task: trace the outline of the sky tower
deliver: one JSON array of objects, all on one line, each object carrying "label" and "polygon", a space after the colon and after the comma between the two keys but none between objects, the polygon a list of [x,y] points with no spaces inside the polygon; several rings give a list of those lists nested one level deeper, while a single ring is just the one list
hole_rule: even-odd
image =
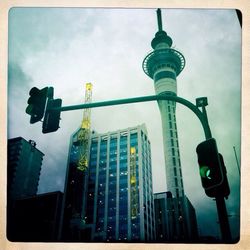
[{"label": "sky tower", "polygon": [[[176,78],[182,71],[185,65],[185,59],[183,55],[175,49],[171,48],[172,44],[172,40],[162,28],[161,10],[157,9],[158,30],[155,35],[151,43],[153,51],[147,55],[143,62],[143,70],[148,76],[154,80],[155,94],[160,95],[164,94],[173,95],[177,95],[177,87]],[[158,101],[162,122],[165,165],[167,188],[172,194],[175,197],[183,197],[184,195],[180,157],[175,113],[176,105],[174,101],[167,101]]]}]

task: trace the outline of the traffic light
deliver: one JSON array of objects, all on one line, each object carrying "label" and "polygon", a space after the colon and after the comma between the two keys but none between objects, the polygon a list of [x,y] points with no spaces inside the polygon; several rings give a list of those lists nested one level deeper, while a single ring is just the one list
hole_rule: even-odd
[{"label": "traffic light", "polygon": [[59,128],[60,116],[61,111],[59,110],[53,110],[53,108],[60,108],[62,105],[62,99],[49,99],[48,101],[44,119],[43,123],[43,127],[42,132],[44,133],[48,133],[56,131]]},{"label": "traffic light", "polygon": [[197,146],[196,150],[198,157],[198,162],[200,170],[200,173],[202,185],[205,190],[205,193],[210,197],[215,197],[218,193],[219,189],[218,188],[222,185],[224,181],[223,160],[222,156],[218,154],[217,146],[216,143],[215,139],[211,138],[211,139],[205,141],[201,143]]},{"label": "traffic light", "polygon": [[30,90],[29,94],[30,96],[27,102],[28,104],[27,108],[26,109],[26,113],[30,115],[31,116],[30,121],[31,124],[35,123],[39,121],[43,118],[47,99],[48,91],[48,87],[46,87],[42,89],[41,90],[35,87],[34,87]]}]

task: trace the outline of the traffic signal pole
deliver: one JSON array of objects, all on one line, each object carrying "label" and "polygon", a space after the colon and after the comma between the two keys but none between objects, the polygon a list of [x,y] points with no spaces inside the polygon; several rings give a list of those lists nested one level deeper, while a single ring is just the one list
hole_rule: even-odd
[{"label": "traffic signal pole", "polygon": [[81,109],[92,108],[110,106],[125,104],[136,103],[141,102],[156,101],[163,100],[174,101],[184,105],[193,111],[199,119],[202,125],[205,134],[205,138],[211,138],[211,133],[208,122],[207,121],[207,117],[201,112],[197,106],[183,98],[166,94],[161,94],[163,95],[157,95],[138,97],[123,99],[114,100],[108,101],[88,103],[77,105],[66,106],[58,108],[51,108],[51,110],[62,111],[68,111]]},{"label": "traffic signal pole", "polygon": [[215,198],[217,209],[218,216],[221,232],[222,241],[226,243],[232,243],[232,239],[229,222],[228,219],[227,208],[226,210],[225,200],[223,196],[219,196],[219,195],[215,197]]},{"label": "traffic signal pole", "polygon": [[[226,243],[230,243],[232,242],[232,238],[230,228],[227,211],[225,201],[225,199],[223,195],[217,194],[215,198],[217,209],[218,216],[220,227],[222,241]],[[202,108],[202,112],[207,124],[208,124],[208,120],[205,105],[206,107],[207,103],[202,103],[202,101],[200,105],[196,105]],[[210,130],[210,136],[212,137],[207,137],[206,135],[206,140],[207,140],[213,137]]]}]

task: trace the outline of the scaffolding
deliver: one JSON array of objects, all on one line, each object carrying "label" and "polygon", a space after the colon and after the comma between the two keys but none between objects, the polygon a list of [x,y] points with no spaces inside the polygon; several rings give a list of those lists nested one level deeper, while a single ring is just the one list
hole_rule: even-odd
[{"label": "scaffolding", "polygon": [[130,195],[131,203],[131,219],[135,219],[137,217],[138,211],[138,204],[137,189],[136,172],[136,149],[135,147],[131,147],[130,150],[130,181],[131,197]]},{"label": "scaffolding", "polygon": [[[79,159],[77,165],[77,169],[81,171],[85,171],[88,167],[88,156],[90,143],[91,127],[91,110],[90,108],[86,108],[83,113],[83,117],[80,129],[77,140],[79,141]],[[90,83],[86,83],[85,92],[85,103],[91,103],[92,99],[92,84]]]}]

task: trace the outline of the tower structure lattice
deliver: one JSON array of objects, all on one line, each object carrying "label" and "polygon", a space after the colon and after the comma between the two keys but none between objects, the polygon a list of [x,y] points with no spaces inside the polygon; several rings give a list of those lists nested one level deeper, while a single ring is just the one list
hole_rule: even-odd
[{"label": "tower structure lattice", "polygon": [[138,213],[138,204],[137,189],[136,172],[136,149],[135,147],[131,147],[130,150],[130,177],[131,195],[131,217],[132,219],[136,218],[136,217]]},{"label": "tower structure lattice", "polygon": [[[78,134],[78,139],[80,148],[79,155],[79,159],[77,165],[77,169],[83,171],[85,171],[88,167],[88,156],[90,140],[91,130],[91,108],[86,108],[88,109],[84,109],[82,122],[81,125],[80,130]],[[87,83],[85,89],[85,103],[91,103],[92,99],[92,85],[91,83]]]}]

